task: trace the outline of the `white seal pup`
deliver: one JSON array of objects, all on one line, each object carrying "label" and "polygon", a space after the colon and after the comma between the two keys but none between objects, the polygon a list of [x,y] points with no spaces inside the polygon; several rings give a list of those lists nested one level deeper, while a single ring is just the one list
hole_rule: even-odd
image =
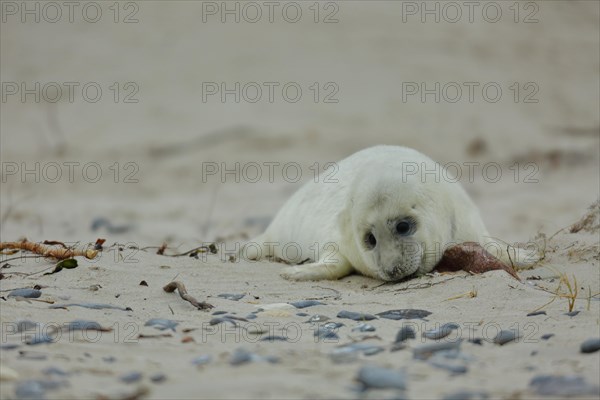
[{"label": "white seal pup", "polygon": [[[464,242],[495,243],[497,252],[485,245],[486,250],[507,260],[506,246],[494,242],[489,236],[477,208],[459,183],[439,164],[414,149],[396,146],[377,146],[362,150],[337,163],[337,170],[327,174],[328,178],[306,183],[282,207],[264,233],[245,245],[239,254],[249,259],[279,259],[297,265],[284,268],[281,275],[287,279],[300,280],[338,279],[354,272],[386,281],[396,281],[425,274],[433,270],[447,247]],[[513,254],[512,261],[523,257]]]}]

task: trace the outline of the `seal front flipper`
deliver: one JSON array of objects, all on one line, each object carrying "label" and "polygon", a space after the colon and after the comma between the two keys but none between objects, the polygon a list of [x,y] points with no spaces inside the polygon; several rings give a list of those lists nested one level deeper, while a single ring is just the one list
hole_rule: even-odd
[{"label": "seal front flipper", "polygon": [[336,280],[351,274],[355,271],[347,260],[341,260],[336,263],[327,262],[317,262],[303,265],[287,267],[283,269],[282,273],[280,275],[284,278],[289,280],[304,281],[332,280]]}]

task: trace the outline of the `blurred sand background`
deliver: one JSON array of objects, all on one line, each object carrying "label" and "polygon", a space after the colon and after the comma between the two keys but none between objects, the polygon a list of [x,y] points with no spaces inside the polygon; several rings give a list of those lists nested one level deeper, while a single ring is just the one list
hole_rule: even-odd
[{"label": "blurred sand background", "polygon": [[[259,232],[300,183],[313,179],[313,165],[336,161],[360,149],[380,143],[413,147],[443,163],[477,162],[473,180],[461,179],[481,211],[490,233],[509,242],[528,241],[541,232],[549,235],[577,221],[600,196],[600,4],[595,1],[521,2],[516,17],[513,2],[496,2],[503,15],[494,23],[485,20],[480,2],[470,23],[466,7],[456,23],[408,13],[407,4],[425,7],[423,2],[359,1],[318,3],[318,23],[313,2],[298,2],[303,15],[297,23],[286,22],[281,11],[287,3],[278,3],[272,24],[262,7],[263,17],[255,23],[219,20],[221,3],[182,1],[120,2],[117,24],[111,2],[98,2],[103,16],[94,24],[86,21],[77,7],[72,24],[65,14],[57,23],[25,21],[3,2],[0,46],[0,74],[3,87],[0,121],[1,190],[0,195],[1,241],[27,239],[89,243],[99,238],[140,247],[167,244],[174,253],[223,237],[235,242]],[[165,259],[150,253],[137,252],[134,267],[119,260],[104,260],[56,275],[2,279],[2,290],[39,284],[50,285],[50,295],[67,294],[79,300],[115,303],[114,295],[132,289],[129,307],[142,309],[135,294],[152,292],[141,315],[128,316],[141,323],[154,316],[170,317],[165,301],[177,308],[177,320],[200,315],[159,289],[179,272],[190,290],[210,295],[255,289],[265,304],[324,296],[313,284],[292,284],[277,277],[278,264],[230,265],[211,258],[200,266],[198,259]],[[292,350],[305,357],[298,367],[257,366],[236,371],[235,386],[225,361],[214,370],[178,370],[179,379],[151,388],[151,398],[210,397],[353,397],[349,387],[357,365],[333,369],[310,338],[291,350],[276,344],[283,355]],[[366,293],[360,286],[376,287],[379,283],[359,276],[323,285],[343,292],[333,304],[366,312],[411,307],[440,311],[432,322],[444,322],[470,312],[482,317],[500,301],[504,306],[491,317],[507,325],[549,300],[548,294],[526,285],[514,291],[503,275],[496,273],[390,297],[389,287]],[[579,341],[598,334],[598,301],[588,310],[582,301],[582,323],[567,326],[559,317],[546,319],[547,329],[575,331],[549,350],[538,368],[583,374],[598,385],[598,355],[576,362]],[[116,349],[58,343],[47,348],[77,358],[81,352],[126,354],[129,363],[121,369],[141,368],[151,355],[154,370],[177,369],[177,356],[189,368],[190,352],[208,352],[180,342],[177,336],[165,344],[143,342],[144,350],[118,343]],[[599,291],[597,230],[581,237],[559,237],[553,266],[577,272],[595,294]],[[519,363],[513,358],[532,349],[515,347],[514,355],[493,362],[508,374],[506,382],[494,376],[497,367],[483,365],[464,382],[453,380],[450,389],[477,385],[501,398],[527,389],[526,361]],[[255,183],[214,175],[202,178],[208,162],[231,168],[237,163],[294,162],[301,166],[302,180],[291,184],[276,166],[274,183],[264,176]],[[77,83],[72,103],[65,90],[57,103],[7,93],[13,83]],[[212,95],[203,100],[207,82],[232,86],[257,81],[264,93],[257,103]],[[90,369],[71,380],[71,387],[51,396],[94,397],[111,387]],[[16,302],[2,303],[2,322],[24,319],[57,320],[44,304]],[[454,82],[464,90],[458,102],[404,94],[403,87],[413,82],[430,88]],[[410,398],[439,397],[449,391],[432,383],[446,376],[437,371],[431,375],[424,369]],[[25,377],[39,373],[39,367],[3,351],[2,361]],[[459,309],[440,301],[477,285],[480,295]],[[102,96],[95,104],[82,98],[82,86],[91,81],[102,88]],[[303,89],[298,102],[285,101],[280,88],[290,81]],[[480,89],[488,82],[503,89],[498,102],[486,101]],[[485,178],[482,165],[499,164],[502,176],[496,183]],[[108,325],[126,316],[97,310],[96,319]],[[214,299],[225,310],[252,309],[252,305]],[[389,352],[383,361],[397,366],[413,362]],[[102,217],[124,232],[91,227]],[[263,82],[276,82],[274,102],[269,102]],[[574,261],[566,248],[579,245],[585,255]],[[82,166],[94,162],[102,176],[94,183],[95,168],[83,175]],[[465,81],[478,83],[473,102],[469,101]],[[2,386],[2,398],[13,397],[14,384]],[[397,329],[385,326],[380,336],[388,340]],[[555,276],[543,266],[529,274]],[[563,300],[552,305],[557,316],[566,307]],[[230,351],[227,344],[217,343],[214,354]],[[336,104],[323,101],[334,86]],[[136,87],[135,104],[122,101]],[[74,180],[69,182],[67,163],[74,163]],[[310,87],[317,81],[320,90],[317,102]],[[53,181],[55,164],[62,166],[60,178]],[[98,292],[80,289],[94,284],[103,286]],[[22,175],[24,169],[35,169],[38,162],[40,173]],[[151,283],[148,289],[136,286],[142,278]],[[330,374],[310,372],[316,365]],[[220,10],[214,15],[205,12],[215,5]],[[119,87],[119,99],[115,102],[113,85]],[[74,311],[59,321],[76,319]],[[40,269],[50,266],[38,261],[33,267]],[[65,361],[66,369],[82,367]],[[513,178],[518,161],[519,179]],[[326,15],[338,22],[325,23]],[[84,310],[79,317],[93,318]]]}]

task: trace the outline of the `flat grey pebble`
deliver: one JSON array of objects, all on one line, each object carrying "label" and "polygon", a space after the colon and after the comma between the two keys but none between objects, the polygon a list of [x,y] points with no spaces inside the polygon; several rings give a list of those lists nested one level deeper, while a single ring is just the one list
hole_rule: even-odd
[{"label": "flat grey pebble", "polygon": [[373,326],[369,324],[363,323],[361,323],[356,326],[357,327],[352,328],[352,331],[367,332],[372,332],[376,331],[376,328]]},{"label": "flat grey pebble", "polygon": [[46,398],[46,391],[55,390],[68,385],[67,381],[56,381],[34,380],[27,380],[17,383],[15,390],[15,394],[17,398],[22,400],[31,399],[35,399],[37,400]]},{"label": "flat grey pebble", "polygon": [[468,342],[477,345],[482,346],[483,344],[483,339],[481,338],[472,338],[474,339],[469,339]]},{"label": "flat grey pebble", "polygon": [[438,340],[443,338],[449,335],[454,330],[459,328],[458,324],[452,323],[447,323],[437,328],[428,330],[423,332],[422,336],[426,338],[434,340]]},{"label": "flat grey pebble", "polygon": [[234,365],[235,366],[244,364],[252,362],[256,362],[265,361],[271,363],[277,363],[281,360],[274,356],[261,356],[257,354],[248,351],[244,349],[236,349],[232,355],[229,361],[230,365]]},{"label": "flat grey pebble", "polygon": [[288,303],[295,307],[299,309],[301,309],[317,305],[323,305],[325,304],[321,302],[316,300],[301,300],[303,301],[292,302]]},{"label": "flat grey pebble", "polygon": [[545,334],[540,337],[543,340],[547,340],[556,335],[551,333],[549,334]]},{"label": "flat grey pebble", "polygon": [[374,389],[396,389],[405,390],[407,378],[403,372],[386,368],[374,366],[363,366],[358,373],[357,380],[362,386],[363,390]]},{"label": "flat grey pebble", "polygon": [[588,384],[583,377],[577,376],[565,376],[541,375],[535,377],[530,381],[529,385],[536,394],[544,396],[555,396],[559,397],[566,396],[574,396],[599,395],[600,390],[599,386]]},{"label": "flat grey pebble", "polygon": [[196,357],[192,360],[192,364],[198,366],[205,365],[211,362],[212,360],[212,356],[208,354],[204,354],[206,355],[203,355]]},{"label": "flat grey pebble", "polygon": [[573,317],[579,314],[581,312],[579,311],[570,311],[572,312],[568,312],[563,315],[566,315],[572,317]]},{"label": "flat grey pebble", "polygon": [[279,335],[268,335],[270,336],[266,336],[260,339],[261,342],[269,342],[282,341],[286,342],[288,341],[287,337]]},{"label": "flat grey pebble", "polygon": [[592,353],[597,351],[600,350],[600,338],[591,338],[586,340],[582,343],[580,347],[580,351],[583,353]]},{"label": "flat grey pebble", "polygon": [[53,341],[58,337],[54,336],[54,337],[46,333],[36,333],[30,338],[26,341],[27,346],[28,345],[32,345],[47,344],[55,342]]},{"label": "flat grey pebble", "polygon": [[150,380],[155,383],[161,383],[165,381],[166,381],[167,377],[164,373],[160,372],[158,373],[156,373],[150,376]]},{"label": "flat grey pebble", "polygon": [[113,356],[105,356],[107,357],[102,357],[102,359],[104,362],[111,363],[115,362],[117,359]]},{"label": "flat grey pebble", "polygon": [[351,319],[351,320],[360,321],[365,321],[377,319],[377,317],[373,315],[364,313],[353,312],[349,311],[340,311],[337,315],[338,318]]},{"label": "flat grey pebble", "polygon": [[459,391],[445,395],[441,400],[486,400],[490,399],[490,395],[488,393],[480,391],[476,391],[462,390],[464,391]]},{"label": "flat grey pebble", "polygon": [[230,294],[226,293],[224,294],[220,294],[216,297],[218,297],[234,301],[238,301],[244,297],[246,295],[244,294]]},{"label": "flat grey pebble", "polygon": [[300,313],[296,313],[296,316],[304,317],[309,316],[309,314],[304,312],[298,312]]},{"label": "flat grey pebble", "polygon": [[547,311],[535,311],[537,312],[532,312],[527,314],[526,316],[528,317],[533,316],[543,315],[547,315],[546,312]]},{"label": "flat grey pebble", "polygon": [[235,326],[238,324],[233,319],[225,317],[216,317],[218,318],[213,318],[209,321],[209,325],[216,325],[222,323],[228,322]]},{"label": "flat grey pebble", "polygon": [[150,326],[162,331],[163,330],[169,329],[175,332],[175,327],[179,324],[177,321],[166,319],[158,318],[154,318],[147,321],[144,326]]},{"label": "flat grey pebble", "polygon": [[314,332],[314,336],[315,338],[331,340],[337,340],[340,338],[337,334],[336,329],[329,329],[322,327],[324,326],[319,326]]},{"label": "flat grey pebble", "polygon": [[423,360],[427,359],[437,352],[449,350],[459,350],[463,339],[460,339],[452,342],[446,341],[441,342],[427,343],[417,346],[413,350],[413,356],[415,359],[419,359]]},{"label": "flat grey pebble", "polygon": [[510,342],[517,340],[520,336],[514,331],[510,330],[501,330],[496,336],[493,340],[494,343],[499,345],[503,345]]},{"label": "flat grey pebble", "polygon": [[20,347],[20,345],[15,343],[7,343],[3,344],[0,344],[0,350],[13,350],[19,347]]},{"label": "flat grey pebble", "polygon": [[42,293],[40,290],[34,289],[29,289],[25,288],[23,289],[16,289],[12,291],[8,294],[8,297],[14,297],[33,298],[38,298],[40,297]]},{"label": "flat grey pebble", "polygon": [[245,318],[245,319],[250,320],[256,319],[257,317],[257,315],[255,314],[248,314]]},{"label": "flat grey pebble", "polygon": [[57,367],[48,367],[42,370],[42,372],[46,375],[66,376],[67,376],[70,374]]},{"label": "flat grey pebble", "polygon": [[315,314],[305,322],[311,323],[315,323],[327,321],[331,318],[328,317],[323,315]]},{"label": "flat grey pebble", "polygon": [[143,375],[142,373],[137,371],[133,371],[122,375],[119,378],[120,381],[128,384],[136,382],[142,379]]},{"label": "flat grey pebble", "polygon": [[213,315],[220,315],[227,314],[227,311],[216,311],[211,314]]},{"label": "flat grey pebble", "polygon": [[381,313],[375,314],[382,318],[395,320],[410,319],[422,319],[430,315],[432,313],[426,310],[416,309],[400,309],[396,310],[389,310]]},{"label": "flat grey pebble", "polygon": [[411,326],[403,326],[399,331],[396,336],[395,341],[395,343],[398,343],[403,342],[409,339],[413,339],[416,338],[416,334],[414,330]]}]

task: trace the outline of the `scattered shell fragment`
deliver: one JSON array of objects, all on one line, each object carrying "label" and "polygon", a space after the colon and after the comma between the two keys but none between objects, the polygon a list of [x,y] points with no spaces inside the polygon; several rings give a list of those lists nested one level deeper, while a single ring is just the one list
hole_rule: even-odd
[{"label": "scattered shell fragment", "polygon": [[373,326],[369,324],[364,323],[360,323],[352,329],[353,333],[354,331],[365,332],[372,332],[376,331],[376,328]]},{"label": "scattered shell fragment", "polygon": [[439,340],[449,335],[454,330],[460,328],[458,324],[454,323],[447,323],[437,328],[428,330],[423,332],[422,336],[428,339]]},{"label": "scattered shell fragment", "polygon": [[154,318],[149,320],[143,325],[146,326],[150,326],[162,331],[163,330],[169,329],[175,332],[175,327],[179,324],[177,321],[166,319],[158,318]]}]

